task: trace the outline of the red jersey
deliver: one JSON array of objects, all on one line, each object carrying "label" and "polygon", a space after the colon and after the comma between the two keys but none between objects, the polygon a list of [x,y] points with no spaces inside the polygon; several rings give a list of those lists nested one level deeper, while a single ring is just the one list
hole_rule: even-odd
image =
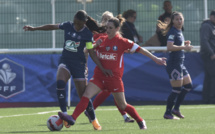
[{"label": "red jersey", "polygon": [[[110,39],[108,39],[108,36],[103,36],[99,38],[100,40],[101,38],[102,42],[96,49],[97,55],[100,60],[101,63],[104,68],[112,70],[114,77],[121,78],[122,78],[124,69],[124,64],[123,57],[124,51],[132,48],[134,43],[134,42],[122,37],[118,35],[117,34],[114,38]],[[96,66],[95,70],[94,71],[94,75],[104,76],[104,75],[100,69]]]}]

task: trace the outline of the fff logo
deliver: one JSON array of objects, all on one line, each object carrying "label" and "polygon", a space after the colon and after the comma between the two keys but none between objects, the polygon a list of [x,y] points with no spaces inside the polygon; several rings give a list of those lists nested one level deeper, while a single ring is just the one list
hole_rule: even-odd
[{"label": "fff logo", "polygon": [[20,93],[25,91],[25,79],[24,66],[21,65],[9,59],[5,58],[1,60],[0,61],[0,97],[7,99]]}]

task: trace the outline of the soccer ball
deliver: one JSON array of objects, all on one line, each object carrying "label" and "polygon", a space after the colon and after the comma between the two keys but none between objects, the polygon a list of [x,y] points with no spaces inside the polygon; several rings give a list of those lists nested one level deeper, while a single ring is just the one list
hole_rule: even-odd
[{"label": "soccer ball", "polygon": [[60,118],[58,115],[53,115],[49,117],[47,121],[47,126],[50,131],[60,131],[63,127],[63,120],[61,119]]}]

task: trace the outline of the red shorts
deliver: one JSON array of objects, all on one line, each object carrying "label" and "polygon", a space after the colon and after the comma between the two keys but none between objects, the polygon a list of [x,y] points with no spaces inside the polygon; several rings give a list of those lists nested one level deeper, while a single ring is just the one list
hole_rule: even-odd
[{"label": "red shorts", "polygon": [[105,91],[114,92],[124,92],[124,86],[123,82],[121,78],[109,77],[96,77],[95,75],[90,79],[90,83],[91,82],[98,86],[101,90]]}]

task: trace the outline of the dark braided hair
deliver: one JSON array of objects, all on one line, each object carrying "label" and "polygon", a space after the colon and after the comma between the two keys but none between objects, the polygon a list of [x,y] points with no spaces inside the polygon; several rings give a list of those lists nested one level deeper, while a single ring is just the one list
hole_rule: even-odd
[{"label": "dark braided hair", "polygon": [[88,16],[88,20],[86,21],[86,25],[89,29],[91,32],[95,31],[99,33],[103,33],[106,32],[106,27],[104,26],[99,26],[98,24],[92,17]]}]

